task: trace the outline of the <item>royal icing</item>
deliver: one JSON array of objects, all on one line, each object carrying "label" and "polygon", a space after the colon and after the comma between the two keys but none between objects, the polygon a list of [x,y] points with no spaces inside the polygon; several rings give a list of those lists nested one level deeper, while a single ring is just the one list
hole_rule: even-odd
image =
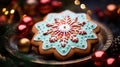
[{"label": "royal icing", "polygon": [[48,49],[55,48],[59,54],[63,56],[67,55],[72,48],[86,49],[87,47],[87,41],[85,40],[89,39],[93,39],[97,38],[97,37],[93,31],[97,26],[96,24],[92,23],[92,22],[87,20],[86,15],[87,14],[81,13],[75,14],[75,13],[68,10],[64,11],[60,13],[51,13],[47,15],[46,19],[42,21],[35,24],[36,29],[37,27],[38,33],[34,38],[35,41],[43,41],[42,49],[46,50]]}]

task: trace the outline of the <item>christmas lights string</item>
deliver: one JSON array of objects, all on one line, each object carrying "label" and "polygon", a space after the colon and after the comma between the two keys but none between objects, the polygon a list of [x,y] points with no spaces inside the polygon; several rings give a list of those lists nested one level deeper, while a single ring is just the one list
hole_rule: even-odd
[{"label": "christmas lights string", "polygon": [[80,0],[74,0],[74,4],[77,6],[78,6],[82,9],[86,9],[86,5],[80,2]]}]

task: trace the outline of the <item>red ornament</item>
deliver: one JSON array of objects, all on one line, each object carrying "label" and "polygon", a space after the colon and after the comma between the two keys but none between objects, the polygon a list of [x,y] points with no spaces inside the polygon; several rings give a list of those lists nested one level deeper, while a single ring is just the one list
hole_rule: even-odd
[{"label": "red ornament", "polygon": [[29,16],[25,16],[21,19],[20,23],[22,24],[26,24],[26,25],[31,27],[32,26],[34,25],[33,19]]},{"label": "red ornament", "polygon": [[96,14],[102,10],[98,7],[97,6],[94,10],[94,11]]},{"label": "red ornament", "polygon": [[50,0],[40,0],[40,3],[45,4],[50,2]]},{"label": "red ornament", "polygon": [[40,5],[38,5],[38,9],[41,14],[47,14],[59,8],[59,6],[60,8],[62,4],[63,3],[57,0],[39,0]]},{"label": "red ornament", "polygon": [[20,24],[19,26],[18,24],[17,30],[17,34],[19,38],[23,38],[23,37],[27,36],[27,35],[29,31],[29,30],[25,24]]},{"label": "red ornament", "polygon": [[115,59],[113,58],[108,58],[106,61],[106,67],[117,67],[117,64]]},{"label": "red ornament", "polygon": [[0,24],[3,24],[7,22],[7,17],[5,15],[1,15],[0,18]]},{"label": "red ornament", "polygon": [[12,0],[11,3],[11,4],[15,4],[17,0]]},{"label": "red ornament", "polygon": [[99,19],[103,19],[105,16],[104,12],[100,11],[99,11],[97,15],[98,15]]},{"label": "red ornament", "polygon": [[22,38],[27,36],[30,32],[32,27],[34,24],[33,19],[29,16],[25,16],[22,18],[21,19],[20,23],[17,27],[17,33],[18,37]]},{"label": "red ornament", "polygon": [[26,23],[30,22],[31,20],[32,22],[32,18],[28,16],[27,16],[23,18],[23,22]]},{"label": "red ornament", "polygon": [[93,60],[95,65],[100,67],[104,66],[107,58],[107,54],[103,51],[97,51],[93,54],[92,59]]},{"label": "red ornament", "polygon": [[117,62],[120,67],[120,54],[117,59]]},{"label": "red ornament", "polygon": [[56,1],[52,1],[52,6],[56,7],[60,7],[62,4],[62,2]]},{"label": "red ornament", "polygon": [[38,7],[40,13],[45,14],[46,14],[52,11],[54,9],[49,5],[42,5]]},{"label": "red ornament", "polygon": [[21,31],[25,30],[27,27],[26,25],[22,24],[18,26],[18,30]]}]

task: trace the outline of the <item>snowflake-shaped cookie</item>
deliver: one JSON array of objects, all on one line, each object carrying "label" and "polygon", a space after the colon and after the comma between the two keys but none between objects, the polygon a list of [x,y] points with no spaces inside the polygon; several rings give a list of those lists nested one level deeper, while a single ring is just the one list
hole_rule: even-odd
[{"label": "snowflake-shaped cookie", "polygon": [[35,26],[38,31],[38,33],[34,38],[35,41],[43,41],[42,49],[47,50],[53,48],[55,48],[59,54],[63,56],[67,55],[72,48],[86,49],[87,47],[87,39],[96,39],[97,37],[93,31],[97,26],[97,25],[92,22],[87,20],[86,15],[87,14],[81,13],[76,14],[68,10],[67,10],[65,11],[64,11],[60,13],[51,13],[46,16],[45,20],[42,21],[35,24]]}]

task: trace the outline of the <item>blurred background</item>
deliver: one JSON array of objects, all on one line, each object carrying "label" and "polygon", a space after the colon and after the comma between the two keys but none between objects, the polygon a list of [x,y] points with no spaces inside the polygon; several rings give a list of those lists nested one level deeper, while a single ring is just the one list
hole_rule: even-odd
[{"label": "blurred background", "polygon": [[[7,44],[8,42],[8,40],[7,40],[11,35],[16,34],[20,35],[18,34],[20,33],[21,38],[26,36],[29,35],[31,28],[36,22],[40,21],[48,14],[52,12],[58,12],[56,13],[66,10],[70,10],[77,13],[86,13],[90,15],[92,19],[97,21],[103,24],[109,28],[112,32],[114,37],[114,40],[112,44],[108,50],[106,51],[109,56],[115,58],[119,56],[120,52],[120,0],[0,0],[0,66],[3,67],[34,67],[37,65],[26,60],[19,59],[13,56],[4,48],[4,44]],[[25,16],[27,16],[33,21],[24,25],[27,25],[27,29],[28,30],[24,31],[16,27],[28,21],[23,21],[23,20]],[[95,65],[91,63],[87,65],[95,66]],[[27,34],[22,34],[25,33]]]}]

